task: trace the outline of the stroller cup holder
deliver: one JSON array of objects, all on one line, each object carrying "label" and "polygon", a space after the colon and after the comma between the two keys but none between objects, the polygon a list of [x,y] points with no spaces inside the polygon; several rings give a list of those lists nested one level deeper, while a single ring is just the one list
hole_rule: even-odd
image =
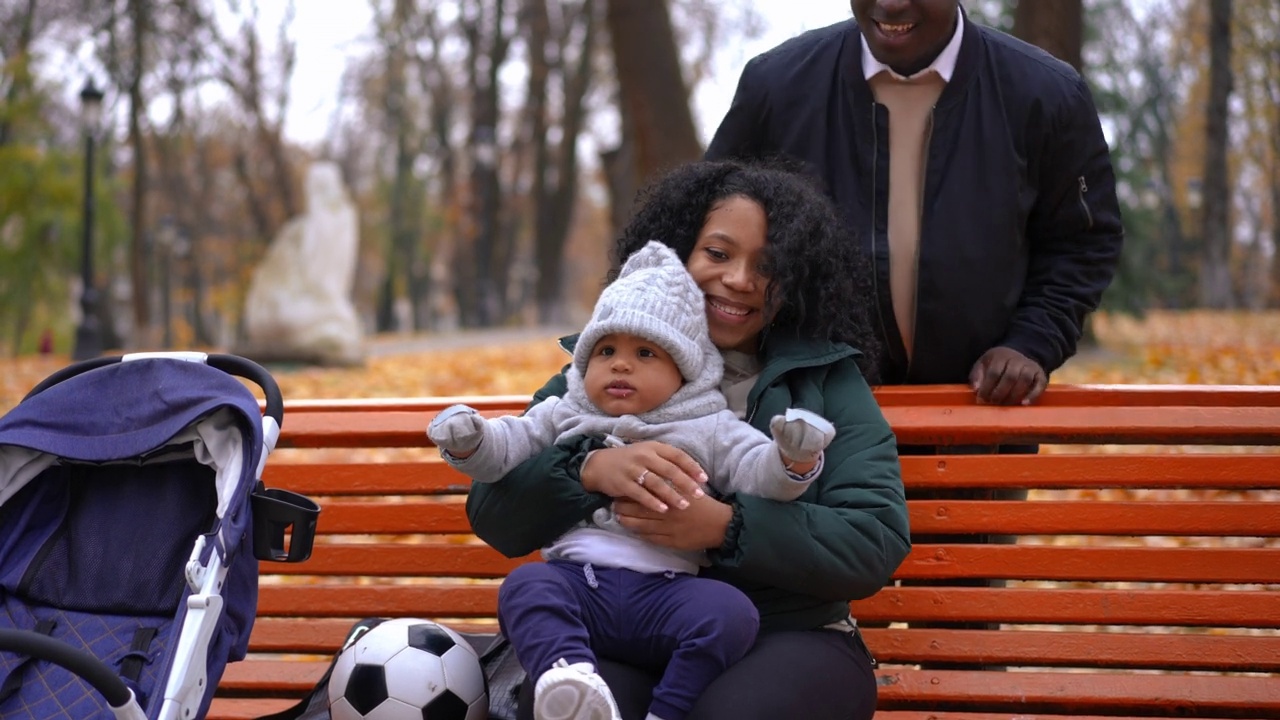
[{"label": "stroller cup holder", "polygon": [[[258,487],[250,496],[253,518],[254,555],[258,560],[293,563],[305,561],[311,554],[320,506],[305,496],[282,489]],[[289,548],[285,548],[285,532],[289,532]]]}]

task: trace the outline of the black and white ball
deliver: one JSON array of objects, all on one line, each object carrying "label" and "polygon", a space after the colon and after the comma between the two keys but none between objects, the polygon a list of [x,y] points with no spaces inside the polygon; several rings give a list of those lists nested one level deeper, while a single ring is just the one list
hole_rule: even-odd
[{"label": "black and white ball", "polygon": [[413,618],[400,618],[383,622],[352,641],[341,651],[333,667],[328,686],[331,720],[485,720],[488,708],[486,686],[478,655],[468,642],[452,630],[432,621]]}]

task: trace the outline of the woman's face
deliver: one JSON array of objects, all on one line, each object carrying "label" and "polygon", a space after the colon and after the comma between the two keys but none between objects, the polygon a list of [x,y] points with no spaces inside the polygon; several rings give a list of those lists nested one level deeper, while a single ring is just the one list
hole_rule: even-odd
[{"label": "woman's face", "polygon": [[764,209],[754,200],[741,196],[732,196],[712,205],[687,263],[687,269],[705,296],[707,317],[712,341],[720,350],[737,350],[753,354],[757,351],[760,334],[773,317],[766,305],[769,278],[764,274],[767,222]]}]

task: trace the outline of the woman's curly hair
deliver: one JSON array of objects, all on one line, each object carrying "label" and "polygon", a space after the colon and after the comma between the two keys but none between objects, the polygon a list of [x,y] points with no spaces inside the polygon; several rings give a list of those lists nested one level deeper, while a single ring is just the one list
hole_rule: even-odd
[{"label": "woman's curly hair", "polygon": [[798,336],[845,342],[863,352],[862,371],[875,382],[879,344],[872,329],[873,285],[869,266],[858,251],[858,239],[840,220],[834,204],[812,179],[780,160],[763,161],[701,161],[675,167],[638,193],[633,215],[614,244],[613,267],[606,280],[612,283],[625,259],[652,239],[668,244],[687,263],[709,212],[725,199],[740,196],[756,201],[764,209],[767,221],[766,258],[769,276],[768,301],[778,308],[771,326],[791,328]]}]

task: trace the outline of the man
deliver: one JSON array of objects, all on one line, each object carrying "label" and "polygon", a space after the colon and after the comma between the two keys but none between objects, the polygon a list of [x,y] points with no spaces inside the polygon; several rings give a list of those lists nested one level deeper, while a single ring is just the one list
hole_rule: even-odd
[{"label": "man", "polygon": [[[852,20],[800,35],[751,60],[744,69],[733,101],[706,153],[709,158],[786,155],[805,163],[826,185],[874,268],[884,384],[969,383],[980,403],[1031,404],[1042,394],[1050,374],[1075,352],[1086,314],[1095,309],[1116,268],[1123,236],[1109,152],[1088,87],[1075,70],[1036,47],[970,21],[955,0],[851,0]],[[1026,490],[908,491],[908,498],[996,499],[1025,496]],[[914,542],[1011,542],[1009,536],[915,536]],[[900,447],[901,454],[989,452],[991,448]],[[1005,447],[1002,452],[1036,452],[1035,446]],[[983,580],[953,580],[953,584],[988,584]]]},{"label": "man", "polygon": [[751,60],[744,69],[734,99],[707,151],[707,158],[786,155],[802,161],[824,181],[875,269],[884,384],[969,383],[982,403],[1031,404],[1042,393],[1050,374],[1075,352],[1086,314],[1095,309],[1116,268],[1123,237],[1109,154],[1088,86],[1072,68],[1033,46],[968,20],[956,0],[852,0],[853,20],[803,34]]}]

